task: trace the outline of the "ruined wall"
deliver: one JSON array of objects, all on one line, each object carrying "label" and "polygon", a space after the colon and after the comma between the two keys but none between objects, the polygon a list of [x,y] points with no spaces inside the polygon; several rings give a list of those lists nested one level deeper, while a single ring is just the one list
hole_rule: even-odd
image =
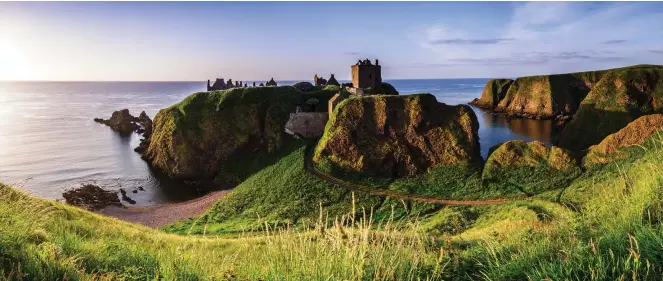
[{"label": "ruined wall", "polygon": [[327,122],[329,117],[327,112],[300,112],[298,113],[291,113],[290,118],[287,122],[285,126],[285,132],[292,135],[298,134],[306,138],[312,138],[321,137],[324,131]]},{"label": "ruined wall", "polygon": [[381,66],[377,65],[352,65],[352,80],[354,88],[380,88],[382,80],[381,77]]}]

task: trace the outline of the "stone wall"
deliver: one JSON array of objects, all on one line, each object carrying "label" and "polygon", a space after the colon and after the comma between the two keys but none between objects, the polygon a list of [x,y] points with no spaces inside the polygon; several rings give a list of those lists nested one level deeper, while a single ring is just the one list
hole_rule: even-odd
[{"label": "stone wall", "polygon": [[300,112],[298,113],[291,113],[288,121],[285,126],[285,132],[292,135],[299,135],[305,138],[316,138],[322,136],[327,122],[329,117],[327,112]]}]

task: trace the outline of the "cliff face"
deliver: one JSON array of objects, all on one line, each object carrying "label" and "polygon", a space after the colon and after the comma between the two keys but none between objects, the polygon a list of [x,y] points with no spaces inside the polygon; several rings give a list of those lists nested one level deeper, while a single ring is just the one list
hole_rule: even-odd
[{"label": "cliff face", "polygon": [[642,144],[653,134],[659,131],[663,128],[663,114],[653,114],[640,117],[630,123],[625,127],[617,132],[608,136],[599,143],[590,147],[587,154],[583,160],[583,165],[587,168],[599,164],[606,164],[617,158],[624,157],[621,150],[628,147]]},{"label": "cliff face", "polygon": [[552,118],[561,115],[572,115],[577,109],[579,104],[603,75],[606,71],[594,71],[592,72],[586,72],[567,74],[533,76],[517,78],[509,88],[505,96],[500,100],[494,109],[497,112],[502,112],[514,116],[519,116],[531,118]]},{"label": "cliff face", "polygon": [[616,132],[638,117],[649,114],[663,112],[663,66],[654,66],[644,65],[612,70],[605,74],[602,78],[592,89],[580,105],[578,110],[573,119],[565,128],[560,137],[559,146],[573,150],[581,150],[598,143],[608,135]]},{"label": "cliff face", "polygon": [[490,79],[487,83],[483,90],[481,97],[470,102],[472,105],[483,108],[491,109],[495,108],[498,104],[506,95],[508,91],[514,80],[510,79]]},{"label": "cliff face", "polygon": [[517,140],[503,143],[491,148],[492,152],[489,156],[484,167],[482,178],[485,184],[489,189],[508,190],[517,190],[534,194],[548,190],[564,187],[573,179],[580,175],[580,169],[575,158],[565,150],[558,147],[547,148],[543,143],[535,141],[527,143],[523,141]]},{"label": "cliff face", "polygon": [[339,104],[327,125],[325,132],[316,149],[314,159],[316,163],[326,161],[343,170],[388,177],[408,177],[423,173],[429,169],[446,165],[471,165],[482,162],[478,139],[478,121],[473,111],[466,105],[450,106],[440,103],[430,93],[404,96],[374,96],[350,98]]},{"label": "cliff face", "polygon": [[[154,119],[153,132],[150,143],[143,157],[155,167],[176,179],[197,179],[212,178],[227,165],[232,165],[232,160],[250,155],[258,151],[271,152],[280,148],[283,141],[285,124],[297,105],[304,105],[309,98],[316,98],[320,100],[328,100],[337,90],[330,88],[315,92],[304,93],[290,86],[276,87],[238,88],[214,92],[204,92],[192,94],[181,102],[159,112]],[[316,110],[326,112],[326,103],[321,103]]]}]

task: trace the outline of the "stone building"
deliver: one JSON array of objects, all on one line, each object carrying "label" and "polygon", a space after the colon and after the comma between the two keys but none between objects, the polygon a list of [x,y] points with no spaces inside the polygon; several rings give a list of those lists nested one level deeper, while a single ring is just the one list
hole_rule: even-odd
[{"label": "stone building", "polygon": [[227,86],[223,78],[217,78],[213,85],[210,85],[210,80],[208,80],[207,85],[207,91],[215,91],[227,89]]},{"label": "stone building", "polygon": [[327,82],[327,80],[323,78],[317,76],[317,74],[315,74],[314,79],[314,85],[317,86],[325,86],[325,85]]},{"label": "stone building", "polygon": [[269,86],[277,86],[277,82],[272,78],[264,85]]},{"label": "stone building", "polygon": [[327,86],[328,85],[340,86],[340,83],[338,82],[334,76],[334,74],[331,74],[331,77],[327,81],[325,85]]},{"label": "stone building", "polygon": [[374,66],[369,59],[364,60],[359,60],[356,64],[352,66],[352,82],[354,88],[367,88],[380,89],[382,81],[381,74],[381,67],[377,58]]}]

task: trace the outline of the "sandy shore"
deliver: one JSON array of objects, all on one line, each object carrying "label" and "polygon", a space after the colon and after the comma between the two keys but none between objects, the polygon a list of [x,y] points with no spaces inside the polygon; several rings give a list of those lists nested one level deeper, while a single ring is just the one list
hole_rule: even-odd
[{"label": "sandy shore", "polygon": [[96,212],[104,215],[117,218],[126,221],[141,224],[153,228],[157,228],[183,220],[197,216],[202,214],[220,198],[230,193],[232,190],[224,190],[212,192],[202,197],[185,202],[159,205],[146,207],[120,207],[112,206],[102,209]]}]

